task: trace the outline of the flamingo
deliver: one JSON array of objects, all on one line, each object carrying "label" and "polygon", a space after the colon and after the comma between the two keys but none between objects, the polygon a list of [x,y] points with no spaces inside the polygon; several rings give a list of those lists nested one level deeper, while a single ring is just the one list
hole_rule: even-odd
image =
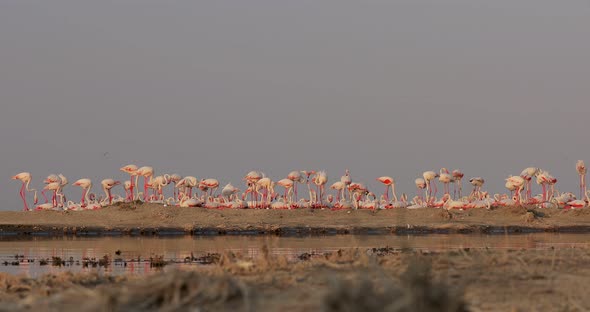
[{"label": "flamingo", "polygon": [[177,197],[176,189],[175,185],[183,178],[178,174],[171,174],[169,177],[170,180],[169,183],[172,184],[173,188],[173,197],[175,200],[179,197]]},{"label": "flamingo", "polygon": [[358,209],[360,200],[361,200],[364,195],[368,193],[368,189],[363,185],[365,184],[353,182],[348,186],[348,190],[351,195],[355,208]]},{"label": "flamingo", "polygon": [[[198,185],[198,180],[196,177],[192,176],[186,176],[180,180],[176,183],[175,188],[178,188],[178,194],[179,199],[181,199],[183,195],[187,195],[189,198],[192,197],[192,189]],[[183,188],[183,191],[181,192],[180,188]]]},{"label": "flamingo", "polygon": [[[345,171],[345,175],[342,176],[340,180],[345,186],[343,193],[343,197],[344,195],[344,190],[345,192],[348,188],[348,187],[352,182],[349,169],[346,169]],[[348,199],[352,200],[352,198],[350,198]],[[349,197],[350,197],[350,193],[349,192]]]},{"label": "flamingo", "polygon": [[60,197],[60,204],[62,207],[66,205],[65,204],[67,200],[63,191],[63,190],[67,185],[69,181],[68,180],[64,175],[60,173],[58,176],[60,181],[60,186],[57,192],[56,191],[56,195]]},{"label": "flamingo", "polygon": [[51,191],[52,193],[52,202],[51,202],[53,207],[57,207],[58,206],[57,197],[57,193],[60,188],[60,182],[52,182],[47,184],[46,184],[43,190],[44,191]]},{"label": "flamingo", "polygon": [[130,184],[129,191],[130,189],[129,195],[127,199],[130,201],[134,201],[134,189],[135,185],[134,182],[134,178],[137,174],[138,167],[137,166],[133,164],[129,164],[119,169],[122,171],[130,175]]},{"label": "flamingo", "polygon": [[302,172],[298,171],[292,171],[287,175],[287,179],[291,180],[293,182],[294,200],[292,201],[296,201],[298,200],[298,196],[297,183],[304,183],[305,180],[302,174]]},{"label": "flamingo", "polygon": [[116,181],[112,179],[105,179],[101,181],[101,184],[106,197],[105,200],[109,199],[108,200],[109,205],[113,205],[112,204],[113,197],[111,193],[111,189],[115,186],[120,184],[120,181]]},{"label": "flamingo", "polygon": [[535,167],[528,167],[523,170],[520,175],[526,181],[525,184],[526,189],[525,196],[527,200],[531,198],[532,196],[532,178],[538,175],[540,171],[540,169]]},{"label": "flamingo", "polygon": [[[56,175],[54,174],[50,174],[47,178],[43,180],[43,183],[47,185],[48,184],[54,183],[56,182],[60,182],[60,178]],[[45,194],[49,189],[44,188],[41,193],[45,200],[45,203],[49,202]]]},{"label": "flamingo", "polygon": [[53,203],[43,203],[45,204],[41,204],[37,206],[36,206],[35,210],[39,211],[44,210],[52,210],[56,207],[53,206]]},{"label": "flamingo", "polygon": [[126,195],[125,200],[129,200],[134,197],[130,190],[131,188],[131,184],[132,182],[128,180],[124,181],[123,185]]},{"label": "flamingo", "polygon": [[482,195],[481,188],[485,182],[485,181],[483,178],[479,177],[473,177],[475,178],[471,178],[469,181],[474,187],[474,188],[470,196],[470,197],[474,197],[481,198],[481,193]]},{"label": "flamingo", "polygon": [[580,179],[580,198],[582,198],[586,197],[586,187],[585,178],[587,171],[587,169],[585,165],[583,160],[578,160],[576,165],[576,169],[579,175]]},{"label": "flamingo", "polygon": [[[272,203],[270,207],[272,209],[289,209],[290,207],[291,206],[287,203],[285,198],[282,197],[277,200],[277,201]],[[292,180],[288,179],[286,180],[290,180],[290,181]]]},{"label": "flamingo", "polygon": [[378,207],[379,209],[379,202],[375,194],[371,192],[367,192],[366,196],[367,195],[365,200],[360,203],[360,208],[365,209],[373,210],[374,212]]},{"label": "flamingo", "polygon": [[184,193],[179,203],[179,207],[187,208],[188,207],[197,207],[202,205],[203,204],[202,201],[199,200],[194,198],[191,198],[185,194]]},{"label": "flamingo", "polygon": [[444,202],[443,207],[443,208],[447,210],[458,209],[463,209],[467,208],[467,205],[462,201],[453,200],[449,195],[449,198]]},{"label": "flamingo", "polygon": [[558,181],[546,171],[543,170],[538,173],[537,177],[536,182],[542,186],[543,192],[543,202],[550,200],[553,196],[553,191],[549,194],[548,189],[547,191],[547,187],[549,184],[553,190],[554,184]]},{"label": "flamingo", "polygon": [[444,194],[449,194],[450,192],[450,183],[453,182],[453,178],[452,176],[446,168],[442,168],[440,169],[439,180],[442,184],[443,182],[444,190]]},{"label": "flamingo", "polygon": [[418,196],[419,196],[421,200],[425,200],[424,199],[421,194],[423,189],[426,196],[426,191],[427,185],[426,181],[422,178],[418,178],[416,179],[415,180],[415,184],[417,188],[418,192]]},{"label": "flamingo", "polygon": [[442,208],[445,204],[447,202],[451,199],[450,194],[444,194],[441,198],[441,199],[437,201],[435,200],[431,201],[430,206],[434,208]]},{"label": "flamingo", "polygon": [[[453,180],[454,178],[456,185],[454,192],[455,191],[456,194],[457,192],[460,199],[462,196],[462,179],[464,176],[464,175],[460,170],[456,169],[452,171]],[[453,197],[458,197],[454,193],[455,196]]]},{"label": "flamingo", "polygon": [[285,189],[284,193],[284,197],[288,204],[292,204],[293,200],[291,198],[291,191],[294,190],[296,183],[298,183],[293,180],[288,178],[284,179],[278,180],[276,184],[284,188]]},{"label": "flamingo", "polygon": [[255,187],[260,190],[260,189],[264,190],[261,201],[262,207],[262,208],[266,208],[270,203],[270,198],[273,194],[275,192],[271,190],[274,188],[274,183],[271,179],[267,177],[263,177],[256,182]]},{"label": "flamingo", "polygon": [[247,183],[248,187],[250,193],[251,191],[251,201],[254,202],[254,206],[257,206],[258,197],[256,188],[256,184],[259,180],[263,178],[264,176],[263,174],[257,171],[249,171],[244,178],[244,179]]},{"label": "flamingo", "polygon": [[314,181],[314,182],[318,188],[319,197],[318,195],[319,202],[318,203],[320,207],[323,205],[324,194],[325,184],[326,184],[328,180],[327,173],[324,171],[318,171],[316,175]]},{"label": "flamingo", "polygon": [[396,209],[406,208],[408,207],[407,196],[406,194],[402,194],[399,201],[395,201],[390,204],[391,208],[398,208]]},{"label": "flamingo", "polygon": [[313,204],[315,200],[315,196],[312,196],[312,192],[311,185],[310,186],[311,178],[310,180],[311,175],[315,174],[316,172],[312,170],[311,171],[307,171],[305,170],[301,172],[306,176],[306,180],[305,182],[307,186],[310,196],[310,201],[309,199],[310,204]]},{"label": "flamingo", "polygon": [[340,198],[345,198],[344,191],[346,187],[346,184],[341,181],[337,181],[330,186],[330,189],[337,191],[336,203],[337,202],[338,202],[342,199]]},{"label": "flamingo", "polygon": [[215,179],[211,178],[207,178],[200,181],[199,186],[203,185],[204,186],[209,190],[211,191],[210,194],[210,196],[214,196],[214,194],[219,186],[219,181]]},{"label": "flamingo", "polygon": [[567,207],[572,208],[584,208],[588,207],[588,203],[586,201],[582,200],[574,200],[567,202],[567,204],[566,209]]},{"label": "flamingo", "polygon": [[505,185],[506,188],[510,191],[511,195],[510,197],[512,198],[514,194],[513,194],[516,189],[517,189],[515,184],[508,180],[506,180]]},{"label": "flamingo", "polygon": [[230,183],[226,184],[228,185],[225,185],[221,192],[222,196],[227,199],[228,203],[230,201],[232,201],[232,197],[240,191],[239,189],[235,187]]},{"label": "flamingo", "polygon": [[405,208],[410,209],[416,209],[427,208],[428,206],[426,202],[419,196],[415,196],[411,202],[411,205],[410,205]]},{"label": "flamingo", "polygon": [[168,185],[171,181],[170,175],[166,174],[158,176],[154,178],[150,178],[150,182],[149,183],[156,192],[157,194],[157,200],[163,201],[165,197],[163,192],[163,188]]},{"label": "flamingo", "polygon": [[23,211],[29,211],[29,208],[26,201],[26,192],[34,192],[34,205],[38,204],[37,203],[37,191],[34,189],[30,189],[29,186],[31,182],[32,178],[30,173],[28,172],[22,172],[18,174],[11,177],[12,180],[19,180],[23,183],[22,184],[20,191],[20,195],[23,201],[24,205]]},{"label": "flamingo", "polygon": [[516,204],[519,205],[521,204],[521,193],[524,187],[525,183],[525,179],[520,176],[510,176],[510,177],[506,179],[506,182],[513,185],[516,191],[515,197],[516,199]]},{"label": "flamingo", "polygon": [[152,177],[154,172],[153,168],[149,166],[144,166],[137,169],[136,174],[136,185],[137,183],[137,179],[141,176],[143,177],[144,183],[144,190],[143,199],[144,201],[148,201],[148,185],[149,187],[148,178]]},{"label": "flamingo", "polygon": [[[427,185],[426,190],[427,188],[427,196],[426,201],[429,202],[431,201],[431,197],[435,197],[437,192],[437,190],[436,183],[432,183],[432,181],[440,175],[433,171],[427,171],[423,173],[423,177]],[[430,184],[434,184],[434,195],[432,192],[432,185]]]},{"label": "flamingo", "polygon": [[88,202],[90,201],[89,198],[89,194],[90,190],[92,187],[92,183],[90,179],[86,178],[82,178],[82,179],[77,180],[73,185],[81,187],[83,191],[82,194],[81,202],[80,206],[82,207],[86,207]]},{"label": "flamingo", "polygon": [[391,188],[394,199],[397,203],[398,199],[395,190],[395,180],[391,177],[387,176],[384,176],[377,178],[377,180],[385,185],[384,198],[386,202],[386,205],[389,205],[390,202],[388,192],[389,194],[389,188]]}]

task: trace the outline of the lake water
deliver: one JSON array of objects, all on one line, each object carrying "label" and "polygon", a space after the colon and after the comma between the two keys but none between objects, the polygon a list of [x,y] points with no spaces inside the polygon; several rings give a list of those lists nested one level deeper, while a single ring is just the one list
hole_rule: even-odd
[{"label": "lake water", "polygon": [[[15,274],[25,274],[31,276],[37,276],[41,274],[61,272],[68,270],[78,272],[95,270],[102,273],[113,274],[129,273],[134,274],[146,274],[161,269],[150,265],[149,257],[163,256],[165,260],[172,262],[164,270],[179,266],[204,266],[201,257],[209,253],[238,252],[248,256],[256,256],[266,244],[269,248],[271,253],[284,255],[293,259],[304,253],[322,253],[349,248],[365,248],[380,247],[409,248],[427,250],[442,250],[460,248],[492,248],[496,249],[545,248],[565,248],[590,247],[590,234],[560,234],[536,233],[516,235],[435,235],[417,236],[377,235],[355,236],[351,235],[333,236],[288,237],[266,236],[230,236],[196,237],[190,236],[168,237],[38,237],[29,238],[0,237],[0,271]],[[92,265],[92,260],[85,267],[83,259],[102,259],[106,254],[112,261],[109,266]],[[58,257],[65,261],[61,266],[53,265],[51,257]],[[44,258],[49,260],[47,264],[42,265]]]}]

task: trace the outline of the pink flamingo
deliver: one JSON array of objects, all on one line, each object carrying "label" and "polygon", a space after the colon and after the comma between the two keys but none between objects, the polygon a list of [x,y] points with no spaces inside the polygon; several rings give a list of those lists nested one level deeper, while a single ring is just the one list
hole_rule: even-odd
[{"label": "pink flamingo", "polygon": [[525,183],[525,179],[520,176],[511,176],[505,180],[507,182],[509,186],[513,185],[516,191],[515,198],[516,196],[516,204],[519,205],[521,204],[521,193],[524,187]]},{"label": "pink flamingo", "polygon": [[149,183],[154,190],[155,194],[154,195],[154,197],[158,200],[164,201],[164,195],[163,191],[164,187],[168,185],[171,181],[170,176],[167,174],[163,174],[165,175],[162,175],[151,178]]},{"label": "pink flamingo", "polygon": [[346,188],[346,184],[341,181],[337,181],[330,186],[330,189],[337,191],[336,200],[336,202],[341,202],[339,201],[343,198],[345,198],[344,191]]},{"label": "pink flamingo", "polygon": [[541,184],[543,191],[543,199],[542,197],[543,202],[550,200],[553,196],[553,191],[549,194],[547,187],[549,184],[553,190],[554,184],[558,181],[546,171],[540,171],[537,176],[537,184]]},{"label": "pink flamingo", "polygon": [[[454,191],[454,197],[457,198],[457,197],[460,198],[462,197],[462,178],[464,177],[464,173],[457,169],[456,169],[452,171],[452,175],[455,182],[456,183]],[[458,193],[458,197],[457,195]]]},{"label": "pink flamingo", "polygon": [[211,178],[208,178],[201,181],[200,180],[200,185],[204,185],[205,187],[211,191],[210,194],[210,196],[214,196],[214,194],[219,186],[219,181],[215,179]]},{"label": "pink flamingo", "polygon": [[[436,197],[437,190],[436,183],[432,183],[432,182],[435,178],[439,177],[439,174],[433,171],[427,171],[423,173],[423,177],[427,184],[427,191],[428,195],[427,196],[426,201],[429,202],[434,198]],[[434,185],[434,194],[432,191],[432,185]]]},{"label": "pink flamingo", "polygon": [[[346,169],[345,171],[345,175],[342,176],[340,180],[344,185],[343,198],[344,196],[344,192],[349,189],[348,188],[352,182],[349,169]],[[349,192],[349,199],[352,200],[352,198]]]},{"label": "pink flamingo", "polygon": [[586,195],[586,187],[585,178],[587,171],[587,169],[585,165],[583,160],[578,160],[576,165],[576,169],[579,175],[580,179],[580,198],[584,198]]},{"label": "pink flamingo", "polygon": [[53,207],[57,207],[58,206],[57,199],[57,193],[61,186],[60,187],[60,182],[52,182],[47,184],[46,184],[44,188],[44,191],[51,191],[52,193],[52,205]]},{"label": "pink flamingo", "polygon": [[277,180],[277,184],[285,189],[284,194],[285,201],[290,205],[293,201],[290,195],[292,188],[293,190],[297,182],[291,179],[287,178],[286,179],[282,179],[278,181]]},{"label": "pink flamingo", "polygon": [[312,192],[311,185],[310,186],[311,178],[310,180],[311,175],[315,174],[316,173],[314,170],[308,171],[305,170],[301,172],[306,176],[306,183],[310,196],[310,204],[313,204],[315,200],[315,195],[313,196],[311,194],[316,192]]},{"label": "pink flamingo", "polygon": [[419,178],[415,179],[415,184],[417,188],[419,199],[422,201],[424,201],[424,197],[422,196],[422,192],[424,192],[425,197],[426,195],[427,184],[426,181],[422,178]]},{"label": "pink flamingo", "polygon": [[[60,179],[57,175],[53,174],[50,174],[47,178],[43,180],[43,183],[47,185],[52,183],[59,182],[60,180]],[[46,195],[44,194],[49,190],[45,188],[44,188],[41,193],[44,198],[46,204],[47,202],[48,204],[48,200]]]},{"label": "pink flamingo", "polygon": [[319,171],[316,175],[314,181],[314,182],[318,188],[318,203],[320,207],[324,205],[323,204],[325,185],[326,184],[328,180],[327,173],[324,171]]},{"label": "pink flamingo", "polygon": [[144,188],[143,199],[144,201],[148,201],[148,188],[149,184],[148,179],[152,177],[154,172],[153,168],[149,166],[144,166],[137,169],[136,174],[136,183],[137,185],[137,180],[139,176],[142,176],[144,181]]},{"label": "pink flamingo", "polygon": [[22,184],[20,191],[20,195],[23,201],[24,205],[24,211],[29,211],[29,208],[26,201],[26,192],[34,192],[34,205],[38,204],[37,203],[37,191],[34,189],[30,189],[29,186],[31,182],[32,178],[30,173],[28,172],[22,172],[18,174],[13,176],[12,175],[12,180],[19,180],[23,183]]},{"label": "pink flamingo", "polygon": [[[198,186],[199,182],[197,178],[193,176],[186,176],[176,183],[175,187],[178,188],[178,194],[179,198],[186,195],[190,198],[192,197],[192,190],[193,188]],[[184,189],[181,193],[180,188],[184,188]]]},{"label": "pink flamingo", "polygon": [[134,189],[135,187],[134,178],[137,174],[138,167],[137,166],[133,164],[129,164],[119,169],[122,171],[130,175],[130,185],[129,189],[130,191],[127,200],[132,201],[134,200]]},{"label": "pink flamingo", "polygon": [[300,171],[292,171],[287,175],[287,179],[291,180],[293,183],[294,199],[295,203],[298,199],[298,191],[297,184],[300,183],[304,183],[305,179]]},{"label": "pink flamingo", "polygon": [[483,178],[479,177],[474,177],[473,179],[472,177],[469,181],[474,187],[474,188],[470,196],[473,197],[477,197],[475,198],[481,199],[482,197],[481,198],[482,193],[481,188],[485,182],[485,181]]},{"label": "pink flamingo", "polygon": [[395,190],[395,180],[391,177],[387,176],[384,176],[377,178],[377,180],[385,185],[384,197],[386,202],[386,206],[390,204],[389,195],[389,188],[391,188],[394,199],[397,203],[398,199]]},{"label": "pink flamingo", "polygon": [[453,182],[453,178],[452,176],[446,168],[442,168],[440,169],[439,180],[442,184],[443,183],[444,190],[444,194],[450,194],[450,183]]},{"label": "pink flamingo", "polygon": [[133,193],[131,192],[131,188],[132,182],[129,180],[125,180],[127,181],[124,181],[123,185],[125,192],[126,196],[125,199],[128,200],[132,200],[133,198]]},{"label": "pink flamingo", "polygon": [[231,183],[227,183],[229,184],[225,185],[221,192],[222,196],[229,202],[231,202],[233,199],[234,195],[240,192],[240,190],[232,185]]},{"label": "pink flamingo", "polygon": [[73,185],[81,187],[83,191],[82,194],[80,207],[86,207],[88,202],[90,201],[89,196],[90,189],[92,188],[92,183],[90,179],[86,178],[82,178],[82,179],[77,180]]},{"label": "pink flamingo", "polygon": [[105,179],[101,181],[101,184],[106,197],[108,199],[109,205],[112,205],[112,201],[113,197],[111,193],[111,189],[115,186],[120,184],[120,181],[116,181],[112,179]]},{"label": "pink flamingo", "polygon": [[257,182],[265,176],[261,173],[257,171],[249,171],[244,178],[244,179],[247,183],[249,192],[251,192],[251,200],[254,204],[254,206],[257,206],[258,197],[258,193],[256,187]]},{"label": "pink flamingo", "polygon": [[171,174],[169,178],[170,180],[170,184],[172,185],[173,189],[173,197],[176,201],[177,199],[177,191],[176,193],[177,188],[174,186],[183,178],[178,174]]},{"label": "pink flamingo", "polygon": [[520,175],[525,181],[525,186],[526,190],[525,195],[525,199],[528,200],[532,197],[532,178],[538,175],[540,171],[540,169],[535,167],[528,167],[523,170]]}]

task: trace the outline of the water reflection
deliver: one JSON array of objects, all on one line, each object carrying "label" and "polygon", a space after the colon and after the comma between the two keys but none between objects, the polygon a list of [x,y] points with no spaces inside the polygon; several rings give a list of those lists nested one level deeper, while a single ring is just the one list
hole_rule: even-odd
[{"label": "water reflection", "polygon": [[[222,253],[229,250],[251,256],[259,255],[262,246],[268,246],[271,253],[284,255],[292,258],[303,253],[322,253],[341,249],[358,247],[362,248],[383,247],[408,248],[432,250],[440,250],[458,248],[555,248],[590,247],[590,234],[559,234],[537,233],[517,235],[449,235],[405,236],[383,235],[355,236],[349,235],[337,236],[286,237],[266,236],[162,237],[38,237],[23,239],[12,237],[0,237],[0,271],[33,276],[46,273],[56,273],[68,270],[76,272],[97,270],[98,272],[112,274],[130,273],[135,274],[145,274],[158,270],[150,266],[149,258],[162,254],[165,259],[177,262],[176,266],[199,265],[183,263],[185,258],[193,256],[197,257],[209,253]],[[101,260],[106,254],[113,262],[107,267],[84,267],[81,260],[85,258]],[[40,265],[40,260],[56,257],[66,260],[65,266]]]}]

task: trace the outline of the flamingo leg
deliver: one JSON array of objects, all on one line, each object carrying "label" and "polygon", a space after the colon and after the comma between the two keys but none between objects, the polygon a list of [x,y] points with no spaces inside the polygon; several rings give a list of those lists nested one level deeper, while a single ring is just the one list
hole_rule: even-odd
[{"label": "flamingo leg", "polygon": [[142,177],[144,178],[144,201],[147,201],[148,199],[148,193],[147,178],[146,176]]},{"label": "flamingo leg", "polygon": [[46,193],[46,190],[44,190],[41,192],[43,197],[44,197],[45,203],[48,203],[48,199],[45,193]]},{"label": "flamingo leg", "polygon": [[24,181],[23,183],[20,191],[20,195],[24,203],[24,211],[29,211],[29,208],[26,201],[25,186],[26,188]]},{"label": "flamingo leg", "polygon": [[130,194],[129,198],[132,202],[133,200],[134,182],[133,175],[130,175]]},{"label": "flamingo leg", "polygon": [[85,207],[86,206],[85,203],[85,197],[87,190],[85,189],[83,189],[81,201],[81,207]]}]

